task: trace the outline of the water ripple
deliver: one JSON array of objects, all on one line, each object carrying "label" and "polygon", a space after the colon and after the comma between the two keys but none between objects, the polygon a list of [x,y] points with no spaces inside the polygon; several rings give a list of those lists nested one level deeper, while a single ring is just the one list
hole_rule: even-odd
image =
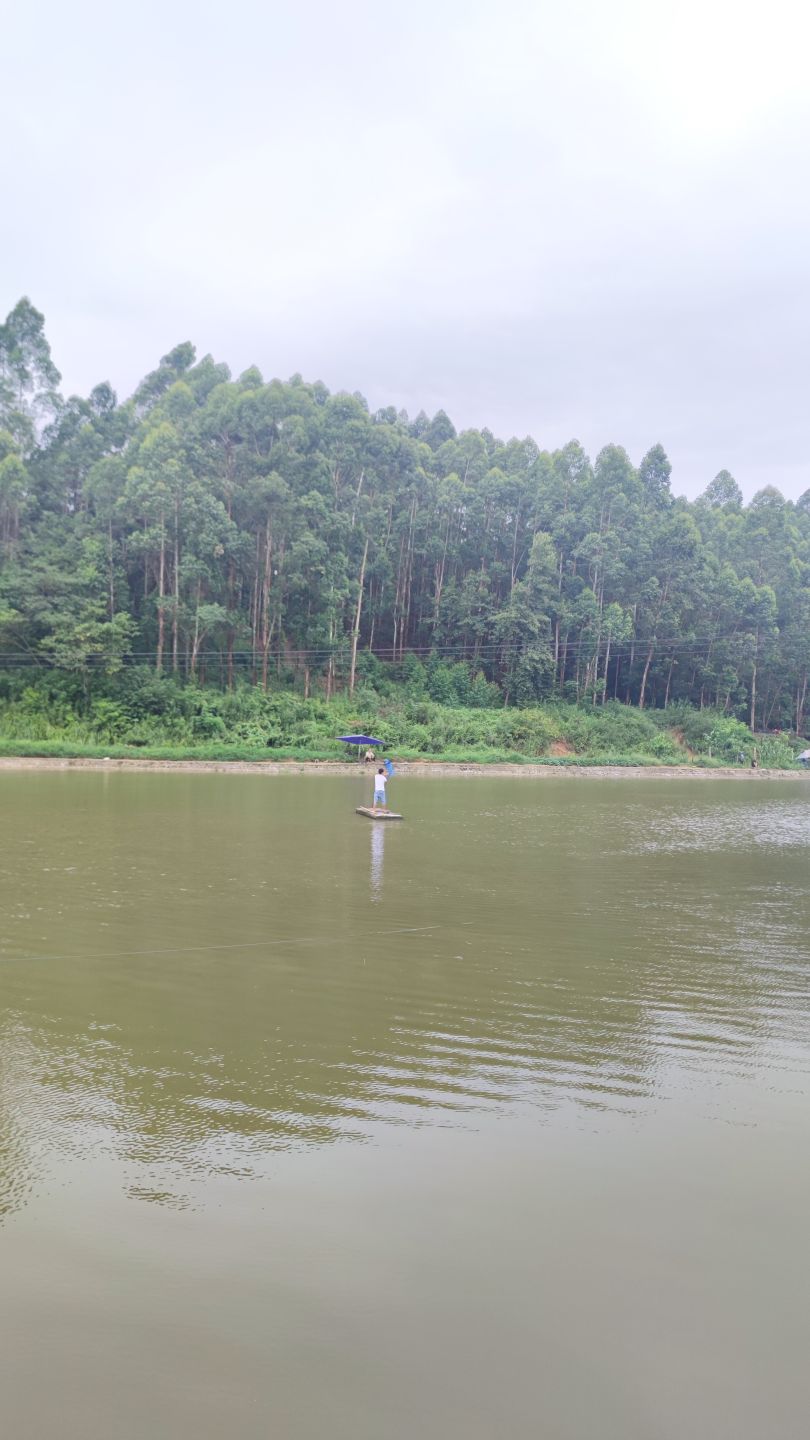
[{"label": "water ripple", "polygon": [[[273,849],[274,883],[268,888],[263,849],[232,830],[231,844],[245,874],[219,896],[213,868],[203,887],[192,882],[204,859],[167,818],[164,852],[145,816],[142,840],[94,851],[92,868],[71,860],[43,829],[49,890],[32,885],[26,849],[4,861],[14,899],[3,915],[5,953],[22,957],[2,967],[6,1006],[0,1026],[0,1213],[14,1213],[70,1166],[99,1158],[116,1166],[130,1198],[160,1206],[197,1204],[208,1177],[255,1178],[286,1151],[342,1143],[373,1143],[380,1127],[480,1127],[520,1110],[546,1125],[579,1113],[632,1116],[701,1088],[714,1097],[767,1076],[774,1093],[800,1094],[809,1072],[810,971],[807,866],[810,811],[806,798],[706,799],[669,787],[652,807],[618,801],[591,803],[577,786],[575,807],[549,833],[546,809],[487,808],[486,848],[478,828],[447,815],[432,833],[386,837],[370,855],[358,830],[356,873],[306,835],[319,869],[304,848]],[[307,944],[295,946],[295,917],[306,916]],[[132,888],[150,901],[146,917],[132,902]],[[711,1113],[737,1123],[736,1113],[712,1102]],[[446,848],[450,832],[461,849],[451,865]],[[93,916],[105,913],[103,937]]]}]

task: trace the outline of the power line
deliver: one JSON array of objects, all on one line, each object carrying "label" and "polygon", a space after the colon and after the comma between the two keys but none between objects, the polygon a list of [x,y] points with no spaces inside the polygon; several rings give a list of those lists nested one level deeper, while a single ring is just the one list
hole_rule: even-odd
[{"label": "power line", "polygon": [[[679,653],[692,654],[717,644],[746,640],[747,632],[732,631],[703,637],[642,637],[616,642],[605,636],[558,642],[554,650],[557,655],[602,654],[610,642],[610,659],[638,655],[651,645],[661,658],[668,658]],[[523,653],[528,648],[525,641],[471,641],[452,645],[433,644],[409,645],[403,651],[397,646],[376,646],[370,650],[366,647],[358,650],[358,658],[370,655],[386,663],[401,664],[407,657],[428,658],[455,655],[465,660],[494,659],[507,655]],[[249,649],[207,649],[197,651],[195,662],[232,660],[242,663],[262,664],[264,660],[294,664],[303,660],[349,660],[348,641],[341,646],[272,648],[266,651]],[[28,665],[64,670],[53,657],[41,652],[0,651],[0,666]],[[121,664],[156,662],[158,652],[154,650],[127,651],[120,656],[112,657],[99,653],[86,656],[84,663],[108,664],[111,657]],[[184,651],[181,658],[184,669],[191,663],[191,656]],[[163,651],[163,661],[167,668],[172,664],[172,656]],[[543,642],[551,654],[552,643],[546,638]]]}]

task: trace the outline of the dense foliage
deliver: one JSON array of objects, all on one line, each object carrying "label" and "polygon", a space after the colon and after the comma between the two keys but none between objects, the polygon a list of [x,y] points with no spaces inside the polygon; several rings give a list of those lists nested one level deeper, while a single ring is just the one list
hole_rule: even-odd
[{"label": "dense foliage", "polygon": [[524,707],[564,699],[603,708],[612,699],[653,710],[687,702],[743,719],[757,730],[805,729],[810,661],[810,490],[794,505],[769,486],[745,506],[733,477],[722,471],[695,503],[672,497],[666,452],[656,444],[636,467],[621,447],[608,444],[592,463],[576,441],[549,453],[529,439],[501,442],[486,430],[457,433],[448,418],[370,410],[359,395],[335,394],[299,378],[266,383],[254,368],[233,381],[227,368],[181,343],[121,405],[108,384],[99,384],[87,399],[61,398],[41,315],[23,299],[0,327],[0,633],[7,698],[17,705],[34,669],[72,673],[79,679],[87,704],[126,705],[128,668],[232,692],[245,680],[262,691],[287,686],[314,700],[366,687],[383,696],[394,682],[443,707]]},{"label": "dense foliage", "polygon": [[428,673],[414,669],[406,682],[388,683],[382,691],[358,685],[353,696],[343,693],[330,699],[240,684],[231,691],[189,683],[149,671],[127,669],[110,684],[96,683],[90,695],[84,695],[80,678],[49,671],[36,685],[20,685],[12,696],[0,697],[0,753],[130,755],[232,759],[298,758],[345,759],[348,752],[336,737],[344,733],[376,733],[398,759],[436,757],[446,760],[541,760],[549,764],[750,764],[755,757],[762,766],[791,768],[800,742],[774,736],[754,738],[744,723],[714,710],[679,705],[642,711],[612,700],[597,706],[553,702],[531,707],[477,707],[438,703],[430,698]]}]

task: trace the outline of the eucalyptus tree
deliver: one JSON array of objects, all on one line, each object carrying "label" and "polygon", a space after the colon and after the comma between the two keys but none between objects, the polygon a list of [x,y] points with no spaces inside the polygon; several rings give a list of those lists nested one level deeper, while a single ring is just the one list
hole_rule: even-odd
[{"label": "eucalyptus tree", "polygon": [[411,419],[392,405],[370,412],[364,398],[293,377],[267,380],[253,367],[238,375],[185,341],[169,351],[122,404],[106,381],[85,397],[62,398],[41,315],[22,299],[0,327],[0,633],[14,656],[91,676],[148,656],[157,672],[233,687],[239,674],[265,689],[283,679],[310,694],[355,688],[366,677],[420,675],[430,692],[491,704],[495,684],[504,704],[525,704],[553,693],[593,705],[617,698],[645,708],[683,701],[719,707],[760,727],[806,726],[810,615],[810,490],[792,505],[768,485],[746,506],[734,477],[722,470],[694,503],[672,498],[670,461],[657,443],[637,463],[617,444],[606,445],[592,462],[576,441],[549,452],[529,438],[501,441],[485,428],[457,431],[444,411]]}]

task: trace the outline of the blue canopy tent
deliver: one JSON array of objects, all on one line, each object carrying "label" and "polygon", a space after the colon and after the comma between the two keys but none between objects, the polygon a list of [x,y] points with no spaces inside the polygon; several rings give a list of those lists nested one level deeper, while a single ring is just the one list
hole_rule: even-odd
[{"label": "blue canopy tent", "polygon": [[363,746],[370,747],[382,747],[385,743],[378,739],[363,735],[347,735],[337,738],[343,743],[350,745],[356,745],[358,748],[358,760],[360,750]]}]

